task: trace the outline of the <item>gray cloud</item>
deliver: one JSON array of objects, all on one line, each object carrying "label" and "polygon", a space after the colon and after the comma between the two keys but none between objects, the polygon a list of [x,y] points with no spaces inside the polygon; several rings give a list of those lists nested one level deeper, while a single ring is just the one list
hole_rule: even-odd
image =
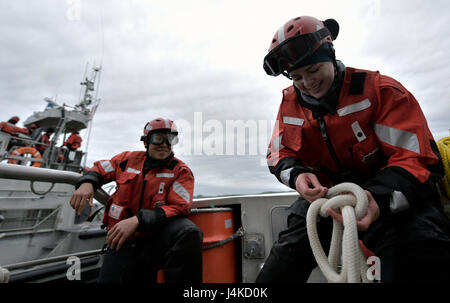
[{"label": "gray cloud", "polygon": [[[45,106],[42,98],[57,96],[58,103],[77,104],[86,63],[103,63],[99,94],[102,101],[94,120],[89,143],[87,164],[91,165],[95,160],[109,158],[122,151],[144,149],[139,139],[145,122],[155,117],[162,116],[193,123],[194,112],[201,112],[204,121],[214,120],[224,126],[227,120],[271,121],[275,119],[281,99],[281,90],[291,84],[287,79],[267,77],[262,68],[262,61],[271,38],[279,26],[296,15],[314,15],[323,19],[333,17],[339,21],[342,30],[335,44],[338,57],[348,66],[378,70],[397,79],[414,94],[422,106],[434,136],[440,138],[448,135],[449,122],[448,118],[450,93],[448,82],[450,76],[449,59],[446,53],[449,48],[450,38],[444,33],[450,22],[445,12],[450,8],[446,1],[384,1],[326,1],[315,4],[295,1],[279,1],[275,7],[273,1],[141,1],[134,0],[124,1],[62,1],[40,0],[30,1],[19,0],[0,2],[0,11],[2,43],[0,47],[0,102],[3,120],[17,114],[24,120],[34,111],[42,110]],[[230,156],[205,155],[179,156],[192,167],[196,178],[196,194],[209,195],[289,190],[275,179],[261,163],[263,153],[258,155]],[[73,4],[80,3],[79,19],[72,20],[70,15]],[[257,139],[247,136],[247,140],[253,143]]]}]

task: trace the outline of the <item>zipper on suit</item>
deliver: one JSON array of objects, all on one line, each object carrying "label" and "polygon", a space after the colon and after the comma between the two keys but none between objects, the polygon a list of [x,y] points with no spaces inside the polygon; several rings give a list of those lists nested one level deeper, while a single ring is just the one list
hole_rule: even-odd
[{"label": "zipper on suit", "polygon": [[142,207],[144,194],[147,181],[145,178],[145,174],[143,174],[143,181],[141,193],[140,198],[139,205],[139,207],[138,212]]},{"label": "zipper on suit", "polygon": [[328,135],[326,125],[324,120],[323,117],[319,116],[317,119],[319,123],[320,129],[322,136],[323,139],[326,143],[331,156],[333,159],[339,171],[342,171],[342,167],[338,158],[333,147],[330,139]]}]

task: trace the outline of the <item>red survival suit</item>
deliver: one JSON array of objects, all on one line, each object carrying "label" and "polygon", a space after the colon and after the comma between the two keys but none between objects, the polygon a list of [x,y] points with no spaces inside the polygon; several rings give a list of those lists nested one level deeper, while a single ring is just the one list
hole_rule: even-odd
[{"label": "red survival suit", "polygon": [[[45,134],[42,134],[40,141],[42,144],[36,144],[36,149],[43,155],[47,147],[50,143],[49,135],[47,133],[43,133]],[[42,145],[44,144],[45,144],[46,145]]]},{"label": "red survival suit", "polygon": [[16,135],[17,133],[21,133],[26,135],[30,135],[30,133],[28,129],[26,128],[21,128],[9,122],[5,121],[1,122],[0,123],[0,127],[1,131],[5,132],[12,135]]},{"label": "red survival suit", "polygon": [[81,145],[82,139],[76,132],[73,132],[69,137],[64,144],[64,146],[67,146],[70,150],[74,150],[78,149]]},{"label": "red survival suit", "polygon": [[[434,184],[443,174],[439,153],[419,104],[411,93],[395,80],[378,72],[343,67],[344,75],[334,110],[323,114],[304,106],[299,90],[292,86],[283,90],[283,99],[280,106],[267,157],[269,168],[279,181],[295,190],[296,179],[300,173],[309,172],[316,174],[321,184],[328,187],[343,182],[353,182],[372,192],[380,208],[381,215],[398,213],[417,205],[433,202],[438,208],[440,203]],[[425,238],[430,236],[421,231],[420,224],[432,224],[428,215],[423,215],[424,222],[418,222],[414,229]],[[448,240],[448,236],[440,232],[438,236]],[[443,229],[448,228],[447,223],[443,224]]]},{"label": "red survival suit", "polygon": [[[170,217],[178,215],[188,215],[193,200],[194,178],[188,166],[172,155],[166,160],[165,165],[148,169],[144,176],[146,157],[146,151],[127,151],[115,156],[110,160],[96,161],[93,166],[80,180],[78,184],[91,180],[97,188],[102,185],[113,181],[117,182],[117,191],[109,198],[103,222],[109,231],[118,221],[137,215],[139,221],[152,221],[145,224],[153,224]],[[154,209],[151,218],[144,218],[141,209]],[[140,236],[137,232],[134,236]]]}]

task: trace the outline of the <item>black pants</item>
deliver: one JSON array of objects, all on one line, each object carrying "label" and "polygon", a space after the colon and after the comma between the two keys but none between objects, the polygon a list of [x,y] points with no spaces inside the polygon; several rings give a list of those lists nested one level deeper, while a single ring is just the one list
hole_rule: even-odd
[{"label": "black pants", "polygon": [[[380,258],[381,272],[381,282],[415,282],[450,283],[450,242],[434,240],[427,240],[425,241],[407,242],[397,241],[378,249],[373,249],[376,256]],[[297,200],[290,208],[291,212],[288,216],[288,228],[279,234],[279,239],[275,242],[267,259],[257,278],[255,283],[303,283],[307,281],[312,271],[317,265],[310,246],[306,226],[306,214],[308,206],[306,201]],[[332,229],[332,219],[319,217],[318,224],[318,232],[320,240],[325,252],[329,251]]]},{"label": "black pants", "polygon": [[103,264],[99,275],[98,282],[103,283],[139,282],[156,283],[157,271],[164,268],[165,280],[166,283],[202,283],[202,244],[203,234],[193,222],[186,218],[180,217],[168,221],[156,229],[147,237],[134,241],[127,242],[118,250],[113,250],[108,247],[104,256]]}]

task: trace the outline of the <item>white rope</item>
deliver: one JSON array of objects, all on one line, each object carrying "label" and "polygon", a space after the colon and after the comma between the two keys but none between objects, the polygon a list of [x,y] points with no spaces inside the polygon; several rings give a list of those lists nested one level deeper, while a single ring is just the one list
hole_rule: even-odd
[{"label": "white rope", "polygon": [[[329,189],[325,198],[318,199],[311,203],[307,215],[307,231],[310,244],[315,258],[319,267],[328,281],[335,283],[348,283],[370,282],[366,274],[368,269],[364,255],[359,244],[356,221],[360,219],[366,215],[368,207],[368,200],[367,195],[363,189],[357,185],[352,183],[342,183]],[[326,209],[331,208],[338,212],[340,207],[342,207],[343,225],[333,218],[333,230],[328,259],[319,240],[317,229],[317,216],[327,217]],[[342,254],[342,265],[340,273],[338,273],[338,261]],[[355,196],[348,194],[342,194],[346,192],[351,192]]]},{"label": "white rope", "polygon": [[8,269],[0,267],[0,283],[8,283],[9,281],[10,274],[8,270]]}]

